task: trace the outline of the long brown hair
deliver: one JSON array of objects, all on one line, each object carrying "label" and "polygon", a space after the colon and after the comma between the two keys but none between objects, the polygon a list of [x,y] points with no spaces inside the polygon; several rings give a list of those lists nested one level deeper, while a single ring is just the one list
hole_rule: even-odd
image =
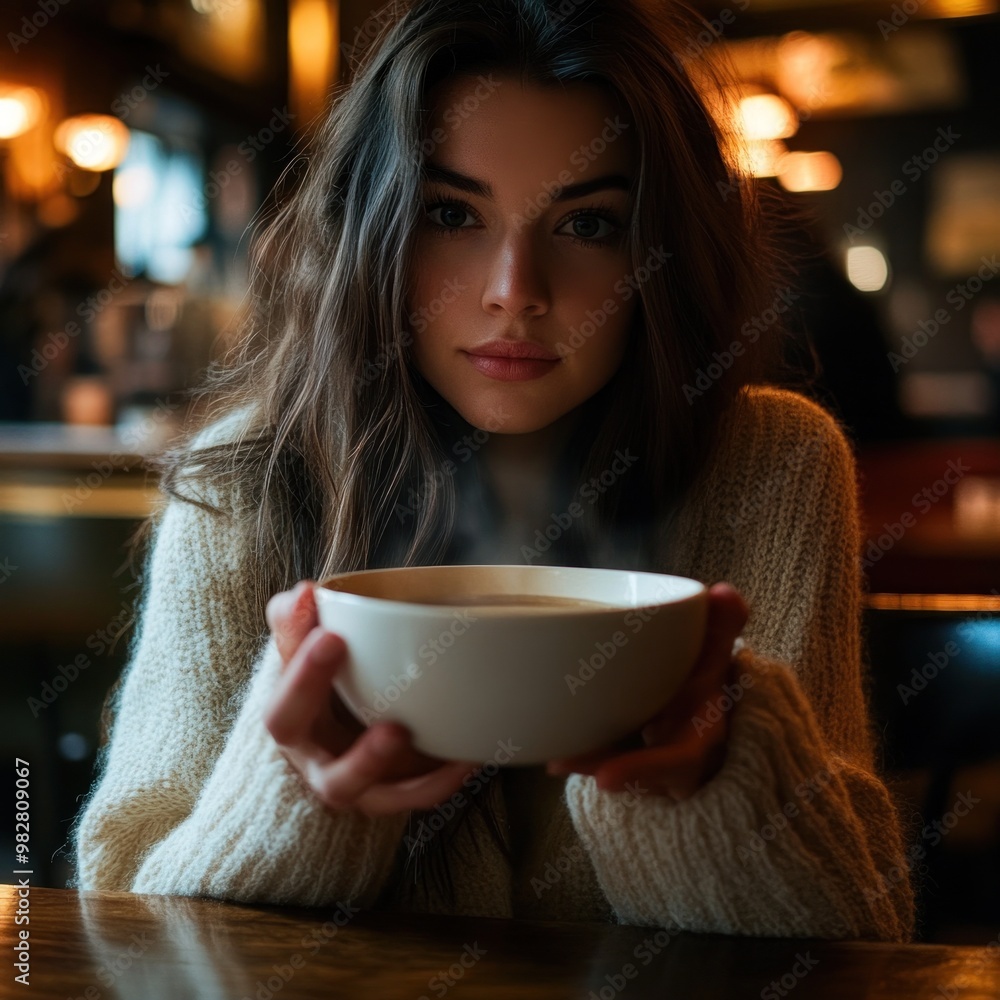
[{"label": "long brown hair", "polygon": [[[626,356],[614,378],[586,406],[586,419],[573,439],[571,475],[580,483],[610,467],[616,450],[627,445],[640,461],[574,523],[563,551],[586,563],[591,542],[609,533],[645,529],[669,514],[710,455],[725,411],[745,384],[767,380],[780,355],[779,326],[772,323],[725,369],[716,363],[710,391],[684,394],[755,317],[765,314],[782,282],[755,187],[735,173],[720,117],[712,114],[680,55],[705,24],[681,4],[615,0],[417,0],[397,5],[363,56],[350,85],[339,89],[313,141],[286,169],[251,255],[251,290],[237,348],[191,394],[204,418],[245,410],[254,414],[253,426],[234,443],[191,452],[190,434],[159,462],[164,492],[188,500],[181,484],[201,479],[228,485],[240,500],[218,514],[234,518],[255,556],[246,589],[263,625],[267,598],[301,580],[380,565],[418,565],[462,558],[451,545],[462,496],[456,478],[438,474],[450,440],[469,426],[425,383],[411,363],[406,279],[416,226],[420,220],[421,148],[429,87],[455,73],[507,72],[544,87],[582,80],[609,89],[629,110],[640,157],[628,243],[635,271],[658,246],[673,256],[644,282]],[[486,814],[493,837],[510,857],[486,794],[469,803]],[[407,495],[421,498],[405,520],[393,515]],[[428,854],[442,855],[448,836],[437,835]]]}]

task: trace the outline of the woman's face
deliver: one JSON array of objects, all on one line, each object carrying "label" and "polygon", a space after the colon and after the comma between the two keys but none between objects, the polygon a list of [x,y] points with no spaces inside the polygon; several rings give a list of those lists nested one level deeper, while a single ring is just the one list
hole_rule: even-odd
[{"label": "woman's face", "polygon": [[[409,287],[413,359],[422,376],[473,426],[491,432],[520,434],[540,430],[581,405],[609,381],[622,360],[636,307],[626,232],[632,207],[629,192],[637,169],[633,125],[605,90],[583,83],[554,89],[522,84],[512,76],[451,77],[430,92],[432,115],[424,141],[423,218],[416,238]],[[534,346],[552,360],[520,361],[497,358],[504,349],[487,346],[498,339],[513,347]]]}]

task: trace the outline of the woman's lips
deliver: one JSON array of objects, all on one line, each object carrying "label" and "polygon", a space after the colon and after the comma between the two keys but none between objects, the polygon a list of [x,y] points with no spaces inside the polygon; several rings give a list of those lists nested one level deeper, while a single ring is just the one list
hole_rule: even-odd
[{"label": "woman's lips", "polygon": [[548,373],[559,363],[560,359],[549,360],[526,358],[505,358],[481,355],[466,354],[470,361],[479,371],[488,377],[503,381],[528,380],[541,377]]}]

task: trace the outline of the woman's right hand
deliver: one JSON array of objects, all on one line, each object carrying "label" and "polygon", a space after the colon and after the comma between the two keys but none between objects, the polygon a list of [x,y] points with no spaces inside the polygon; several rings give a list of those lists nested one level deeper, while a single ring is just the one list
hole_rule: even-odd
[{"label": "woman's right hand", "polygon": [[281,676],[264,723],[284,756],[325,806],[332,810],[354,809],[371,816],[431,808],[449,798],[479,765],[474,762],[447,762],[415,751],[408,728],[392,721],[377,722],[367,728],[353,716],[333,687],[333,679],[346,663],[346,646],[342,638],[319,627],[312,582],[307,580],[288,591],[275,594],[267,604],[266,615],[282,661]]}]

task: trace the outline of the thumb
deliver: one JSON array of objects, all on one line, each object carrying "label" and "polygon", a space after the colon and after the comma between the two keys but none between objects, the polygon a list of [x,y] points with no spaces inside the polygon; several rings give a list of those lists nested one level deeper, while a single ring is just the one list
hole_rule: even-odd
[{"label": "thumb", "polygon": [[303,581],[290,591],[275,595],[268,604],[267,615],[282,660],[287,664],[305,638],[318,623],[312,581]]},{"label": "thumb", "polygon": [[738,591],[728,583],[718,583],[708,589],[709,601],[705,635],[699,655],[681,689],[641,732],[646,745],[664,740],[681,725],[692,717],[702,703],[724,682],[731,663],[734,642],[748,619],[748,607]]},{"label": "thumb", "polygon": [[749,617],[749,609],[741,595],[732,585],[723,582],[715,584],[709,588],[709,610],[706,627],[706,635],[702,654],[706,668],[723,661],[728,662],[732,654],[734,642],[743,630]]}]

